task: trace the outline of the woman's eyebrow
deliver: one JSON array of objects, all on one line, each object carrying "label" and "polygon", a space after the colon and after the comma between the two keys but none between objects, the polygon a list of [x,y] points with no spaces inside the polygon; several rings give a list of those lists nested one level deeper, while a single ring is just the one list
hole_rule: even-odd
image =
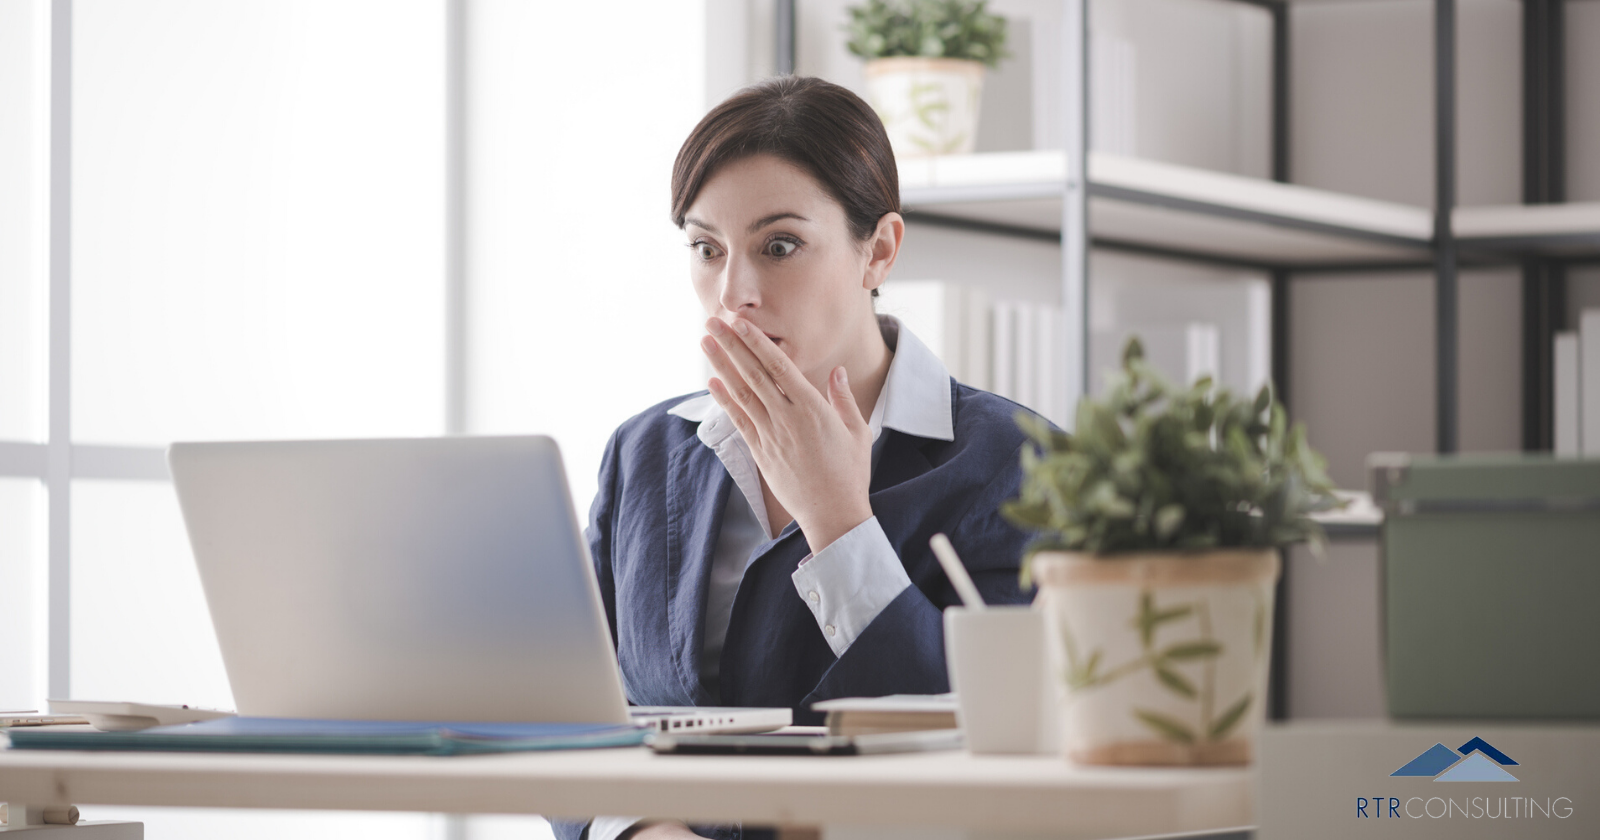
[{"label": "woman's eyebrow", "polygon": [[720,231],[708,224],[692,217],[685,217],[685,225],[698,227],[714,234],[720,235]]},{"label": "woman's eyebrow", "polygon": [[805,222],[811,221],[810,219],[797,213],[785,211],[769,215],[758,220],[748,227],[748,233],[754,233],[767,226],[779,220],[790,218]]}]

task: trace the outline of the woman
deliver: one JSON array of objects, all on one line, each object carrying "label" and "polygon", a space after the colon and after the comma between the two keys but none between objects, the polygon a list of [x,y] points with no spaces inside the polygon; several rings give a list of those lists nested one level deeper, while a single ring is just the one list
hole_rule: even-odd
[{"label": "woman", "polygon": [[[999,518],[998,506],[1018,489],[1021,434],[1012,419],[1017,405],[952,381],[941,362],[894,319],[875,315],[872,297],[890,274],[904,235],[895,162],[880,120],[849,90],[814,78],[783,77],[745,89],[713,109],[692,132],[678,155],[672,178],[672,219],[688,236],[691,281],[709,318],[701,345],[715,372],[708,391],[660,404],[623,423],[608,443],[588,534],[629,700],[640,705],[790,706],[798,723],[821,722],[810,704],[831,697],[947,692],[940,611],[959,600],[927,546],[933,533],[947,532],[989,603],[1019,603],[1018,562],[1026,536]],[[589,840],[694,837],[685,825],[601,817],[589,828]],[[701,830],[709,836],[737,836],[737,826]]]}]

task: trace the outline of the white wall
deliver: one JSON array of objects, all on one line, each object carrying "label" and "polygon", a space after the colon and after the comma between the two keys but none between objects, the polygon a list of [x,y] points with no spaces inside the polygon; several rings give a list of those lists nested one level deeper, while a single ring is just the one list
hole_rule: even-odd
[{"label": "white wall", "polygon": [[[631,5],[622,27],[610,10],[586,4],[531,4],[517,0],[480,0],[469,7],[469,56],[467,257],[470,295],[469,430],[478,433],[548,433],[561,444],[580,517],[586,519],[604,444],[617,424],[659,401],[705,387],[697,339],[704,317],[688,283],[686,239],[668,220],[670,171],[678,147],[705,110],[708,20],[695,0]],[[598,53],[590,40],[556,34],[605,29],[608,48]]]},{"label": "white wall", "polygon": [[[1257,177],[1270,177],[1270,100],[1271,20],[1265,9],[1226,0],[1096,0],[1090,7],[1090,27],[1099,47],[1109,46],[1107,39],[1124,42],[1134,52],[1136,147],[1132,152],[1142,158]],[[1094,93],[1113,93],[1092,81]],[[1097,59],[1093,69],[1107,69]]]},{"label": "white wall", "polygon": [[[1569,2],[1564,5],[1567,31],[1566,47],[1568,199],[1572,201],[1600,201],[1600,2]],[[1587,266],[1569,270],[1569,310],[1572,317],[1568,329],[1576,329],[1578,315],[1583,308],[1600,308],[1600,267]]]},{"label": "white wall", "polygon": [[1566,119],[1567,133],[1568,199],[1572,201],[1600,201],[1600,2],[1566,2],[1564,6],[1566,33]]}]

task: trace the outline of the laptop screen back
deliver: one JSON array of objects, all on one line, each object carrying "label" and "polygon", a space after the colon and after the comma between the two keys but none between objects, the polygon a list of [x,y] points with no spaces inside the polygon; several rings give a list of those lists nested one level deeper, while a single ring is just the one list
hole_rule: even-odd
[{"label": "laptop screen back", "polygon": [[626,722],[627,710],[601,601],[555,443],[547,437],[460,437],[439,439],[175,444],[168,453],[177,492],[239,714],[258,716],[405,720]]}]

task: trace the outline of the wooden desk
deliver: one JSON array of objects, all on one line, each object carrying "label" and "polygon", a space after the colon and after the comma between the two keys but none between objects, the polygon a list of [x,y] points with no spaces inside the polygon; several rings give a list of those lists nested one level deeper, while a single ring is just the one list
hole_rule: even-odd
[{"label": "wooden desk", "polygon": [[601,813],[642,814],[699,821],[823,827],[830,838],[895,835],[893,828],[916,829],[905,836],[950,838],[1005,835],[1105,838],[1230,828],[1252,824],[1253,776],[1246,770],[1080,768],[1052,757],[988,757],[956,752],[860,757],[727,757],[659,756],[640,748],[445,758],[0,751],[0,800],[38,805],[90,804],[534,814],[576,816]]}]

